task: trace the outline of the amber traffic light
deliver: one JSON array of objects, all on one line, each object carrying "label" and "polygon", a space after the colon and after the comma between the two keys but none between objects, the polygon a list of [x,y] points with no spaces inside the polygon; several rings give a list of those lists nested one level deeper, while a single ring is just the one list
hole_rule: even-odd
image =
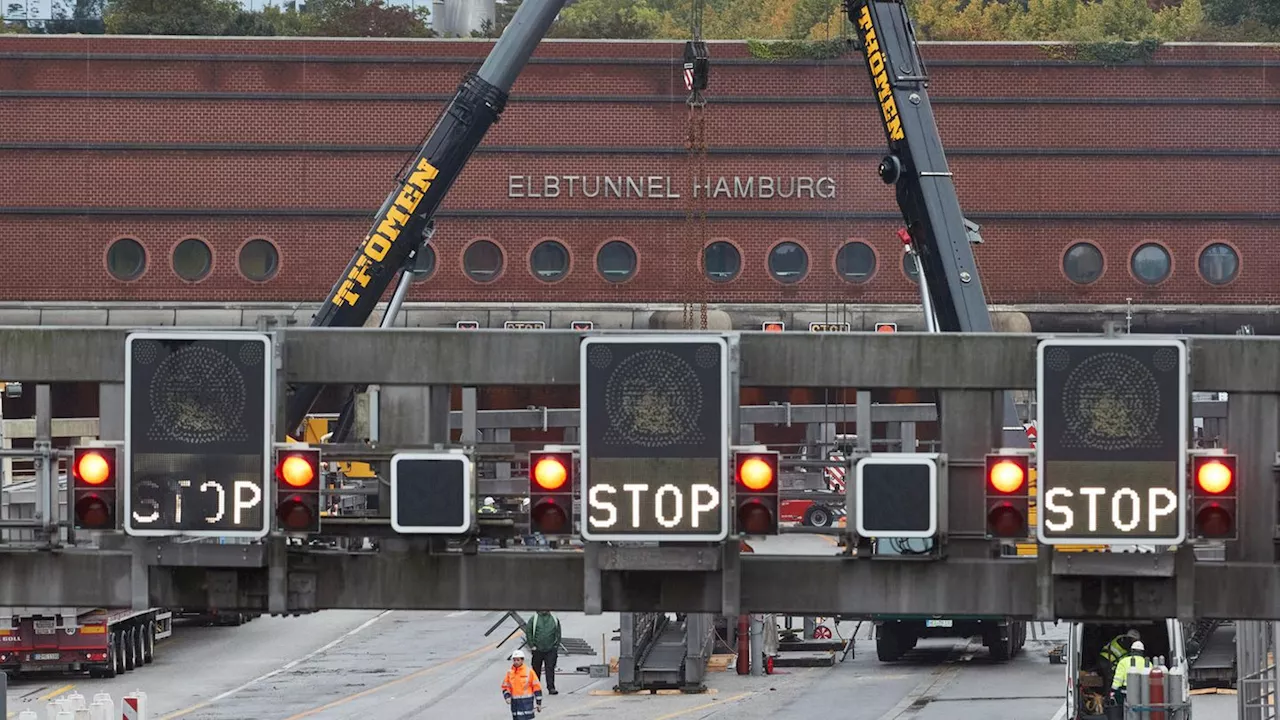
[{"label": "amber traffic light", "polygon": [[530,453],[529,461],[530,503],[530,523],[532,532],[547,535],[562,535],[571,534],[573,529],[572,518],[574,486],[574,465],[572,452],[535,451]]},{"label": "amber traffic light", "polygon": [[779,453],[775,451],[747,451],[735,453],[735,472],[737,532],[741,535],[773,535],[779,532]]},{"label": "amber traffic light", "polygon": [[1194,513],[1194,531],[1197,537],[1212,539],[1232,539],[1236,537],[1237,484],[1236,479],[1237,455],[1195,455],[1192,462],[1192,493]]},{"label": "amber traffic light", "polygon": [[319,448],[309,447],[277,448],[275,459],[276,495],[276,513],[279,529],[283,531],[312,533],[320,531],[321,483],[321,452]]},{"label": "amber traffic light", "polygon": [[762,322],[762,330],[768,332],[781,332],[785,331],[785,323],[780,321]]},{"label": "amber traffic light", "polygon": [[74,447],[72,451],[71,472],[73,480],[73,501],[74,527],[78,529],[101,530],[113,530],[118,528],[116,511],[117,503],[117,449],[108,447]]},{"label": "amber traffic light", "polygon": [[1030,459],[1027,455],[988,454],[985,461],[986,508],[986,536],[990,538],[1013,539],[1026,539],[1029,534],[1029,514],[1030,500],[1029,493]]}]

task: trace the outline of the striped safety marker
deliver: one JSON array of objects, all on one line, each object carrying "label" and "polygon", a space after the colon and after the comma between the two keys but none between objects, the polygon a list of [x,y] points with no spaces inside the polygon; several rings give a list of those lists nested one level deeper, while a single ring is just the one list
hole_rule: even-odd
[{"label": "striped safety marker", "polygon": [[693,89],[694,81],[694,73],[693,64],[687,62],[684,66],[684,77],[686,89],[691,91]]},{"label": "striped safety marker", "polygon": [[142,716],[139,709],[140,701],[136,696],[126,695],[122,700],[122,720],[142,720]]}]

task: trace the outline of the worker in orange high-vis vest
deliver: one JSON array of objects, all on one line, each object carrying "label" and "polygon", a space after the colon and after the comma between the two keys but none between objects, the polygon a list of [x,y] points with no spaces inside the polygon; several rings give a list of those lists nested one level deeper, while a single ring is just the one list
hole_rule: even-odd
[{"label": "worker in orange high-vis vest", "polygon": [[507,672],[502,684],[503,699],[510,705],[513,720],[530,720],[541,710],[542,690],[539,679],[533,669],[525,664],[525,656],[523,650],[516,650],[511,657],[512,666]]}]

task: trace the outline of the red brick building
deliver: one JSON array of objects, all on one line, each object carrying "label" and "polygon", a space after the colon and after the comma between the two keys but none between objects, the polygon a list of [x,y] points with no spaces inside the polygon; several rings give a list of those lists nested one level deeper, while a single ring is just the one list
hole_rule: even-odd
[{"label": "red brick building", "polygon": [[[54,302],[205,303],[312,303],[323,299],[352,255],[393,181],[469,68],[476,68],[491,46],[487,41],[424,41],[2,36],[0,45],[0,240],[8,282],[0,283],[0,301],[37,306]],[[693,166],[685,151],[688,117],[679,65],[680,42],[547,41],[518,81],[507,109],[457,183],[438,218],[432,272],[409,296],[412,301],[464,303],[586,303],[911,304],[919,301],[894,232],[902,223],[892,193],[874,174],[885,144],[864,71],[854,55],[845,60],[780,62],[752,59],[744,43],[714,43],[707,132],[705,229],[690,220]],[[1177,45],[1160,49],[1150,64],[1111,68],[1054,59],[1060,53],[1036,44],[927,44],[932,100],[966,214],[983,227],[977,257],[991,302],[1008,305],[1280,305],[1280,46]]]}]

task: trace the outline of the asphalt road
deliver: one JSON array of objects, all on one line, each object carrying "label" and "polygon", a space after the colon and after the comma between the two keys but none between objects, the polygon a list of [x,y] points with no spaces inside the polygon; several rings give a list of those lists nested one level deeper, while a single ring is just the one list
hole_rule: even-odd
[{"label": "asphalt road", "polygon": [[[156,663],[107,681],[82,677],[25,677],[10,682],[9,712],[31,709],[41,712],[48,699],[76,691],[91,700],[96,692],[109,692],[118,704],[125,693],[139,689],[148,693],[151,720],[302,720],[428,720],[502,720],[510,717],[498,691],[510,651],[520,643],[519,636],[498,645],[516,626],[509,619],[487,639],[483,634],[503,616],[495,611],[420,612],[326,611],[296,618],[263,617],[237,628],[175,627],[174,636],[157,647]],[[900,663],[879,663],[867,626],[858,631],[855,655],[832,668],[781,669],[765,677],[738,676],[734,671],[708,673],[708,693],[697,695],[617,695],[611,691],[617,676],[595,681],[574,668],[603,661],[600,655],[561,657],[558,677],[559,696],[547,696],[539,719],[606,718],[613,720],[804,720],[827,717],[858,720],[1052,720],[1064,704],[1064,666],[1048,664],[1047,649],[1065,634],[1065,626],[1036,625],[1039,641],[1029,640],[1025,651],[1008,664],[989,663],[983,647],[964,639],[924,641]],[[597,648],[606,643],[605,657],[617,657],[617,614],[590,617],[568,612],[560,616],[566,636],[581,637]],[[817,537],[790,537],[757,544],[756,552],[832,553],[834,544]],[[1234,717],[1234,696],[1197,697],[1196,720]],[[856,630],[846,622],[835,629],[846,638]],[[512,586],[513,603],[520,597],[517,579]]]}]

